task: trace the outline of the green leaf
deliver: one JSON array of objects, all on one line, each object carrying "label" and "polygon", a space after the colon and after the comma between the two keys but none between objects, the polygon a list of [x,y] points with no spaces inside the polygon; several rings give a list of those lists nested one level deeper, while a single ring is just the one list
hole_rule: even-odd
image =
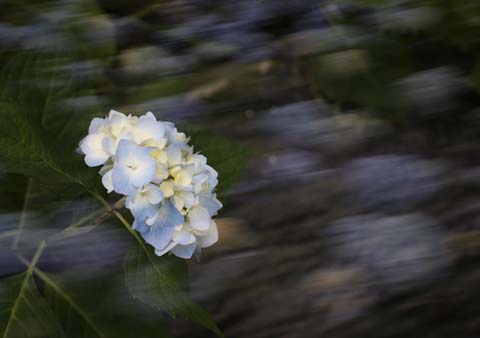
[{"label": "green leaf", "polygon": [[191,143],[195,150],[203,154],[207,157],[208,164],[212,166],[219,174],[219,184],[217,190],[220,196],[224,195],[234,184],[238,179],[244,168],[247,161],[251,155],[251,150],[243,145],[233,142],[223,137],[206,130],[191,129],[186,131],[187,135],[191,137]]},{"label": "green leaf", "polygon": [[55,316],[45,301],[39,293],[32,277],[32,273],[41,253],[44,248],[42,243],[26,272],[18,275],[0,280],[0,332],[3,338],[39,337],[39,338],[50,337],[48,338],[64,337],[63,332]]},{"label": "green leaf", "polygon": [[[81,162],[81,157],[75,151],[90,118],[87,114],[82,114],[67,104],[67,99],[80,96],[80,91],[73,83],[65,67],[70,61],[68,57],[60,53],[41,55],[23,54],[3,56],[4,63],[0,75],[2,86],[0,93],[0,147],[0,171],[31,176],[51,190],[64,187],[63,191],[79,193],[94,186],[92,174]],[[73,183],[77,189],[70,188]],[[70,189],[64,189],[67,184]]]},{"label": "green leaf", "polygon": [[130,338],[134,336],[145,338],[165,338],[170,337],[162,319],[157,316],[153,317],[138,304],[134,303],[122,283],[116,283],[116,275],[109,274],[99,277],[90,275],[86,277],[82,274],[77,272],[60,275],[49,274],[36,270],[37,275],[45,282],[45,289],[46,299],[59,319],[66,334],[70,338],[109,337]]},{"label": "green leaf", "polygon": [[451,2],[451,6],[453,7],[453,11],[457,13],[465,22],[466,24],[474,26],[480,26],[480,3],[467,0],[456,0]]},{"label": "green leaf", "polygon": [[130,251],[125,260],[124,265],[126,285],[133,297],[159,310],[166,311],[174,317],[181,316],[185,318],[196,322],[211,330],[221,338],[223,335],[208,312],[192,301],[186,292],[180,285],[178,281],[178,272],[174,272],[175,266],[181,262],[173,257],[158,257],[154,255],[151,248],[147,247],[132,229],[132,233],[138,242]]},{"label": "green leaf", "polygon": [[64,337],[61,328],[53,313],[39,293],[33,280],[31,274],[23,273],[0,281],[0,331],[4,338],[36,337],[40,338],[47,337]]}]

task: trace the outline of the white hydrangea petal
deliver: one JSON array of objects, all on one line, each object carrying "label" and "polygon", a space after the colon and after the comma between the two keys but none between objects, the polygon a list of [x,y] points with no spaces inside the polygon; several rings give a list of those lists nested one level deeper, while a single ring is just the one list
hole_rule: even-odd
[{"label": "white hydrangea petal", "polygon": [[194,252],[196,247],[196,243],[191,243],[193,244],[185,245],[177,245],[170,250],[174,255],[180,258],[188,259],[191,258]]},{"label": "white hydrangea petal", "polygon": [[206,170],[210,176],[216,178],[218,177],[218,173],[214,168],[207,164],[207,165],[204,166],[204,170],[205,168]]},{"label": "white hydrangea petal", "polygon": [[174,179],[175,184],[186,187],[190,185],[192,182],[192,177],[191,173],[187,170],[180,170],[175,174]]},{"label": "white hydrangea petal", "polygon": [[149,203],[153,204],[157,204],[161,202],[164,198],[164,196],[162,191],[158,186],[151,184],[149,184],[145,186],[145,192]]},{"label": "white hydrangea petal", "polygon": [[111,137],[105,137],[102,142],[103,146],[105,150],[110,156],[114,156],[116,151],[117,144],[118,142],[114,139]]},{"label": "white hydrangea petal", "polygon": [[180,164],[182,161],[182,156],[181,147],[177,144],[172,144],[167,147],[166,151],[167,159],[169,166],[174,166]]},{"label": "white hydrangea petal", "polygon": [[214,244],[218,241],[218,229],[216,224],[212,219],[210,225],[207,235],[197,237],[197,242],[198,246],[202,248],[206,248]]},{"label": "white hydrangea petal", "polygon": [[176,226],[181,224],[184,222],[184,218],[173,205],[169,202],[165,202],[160,208],[158,214],[156,215],[155,222],[151,225],[150,229],[147,233],[143,234],[145,241],[153,246],[157,249],[161,250],[169,243],[173,236],[174,231]]},{"label": "white hydrangea petal", "polygon": [[188,231],[180,230],[181,231],[176,231],[174,232],[172,240],[177,243],[183,245],[188,245],[194,243],[195,243],[196,239],[195,235],[192,233]]},{"label": "white hydrangea petal", "polygon": [[193,187],[191,186],[183,186],[175,184],[174,185],[174,189],[175,193],[178,193],[180,191],[191,192],[193,191]]},{"label": "white hydrangea petal", "polygon": [[126,115],[113,109],[112,108],[109,112],[108,119],[112,119],[114,117],[119,115],[120,116],[126,116]]},{"label": "white hydrangea petal", "polygon": [[105,188],[106,188],[108,193],[111,193],[113,190],[112,171],[113,170],[109,170],[103,175],[102,179],[102,183]]},{"label": "white hydrangea petal", "polygon": [[105,152],[98,150],[95,150],[91,151],[85,155],[85,162],[89,167],[93,167],[98,166],[103,164],[108,160],[109,156]]},{"label": "white hydrangea petal", "polygon": [[169,177],[169,171],[167,166],[162,163],[156,163],[156,169],[155,176],[153,181],[156,183],[161,183],[161,182]]},{"label": "white hydrangea petal", "polygon": [[208,230],[210,223],[210,216],[208,212],[204,207],[197,205],[191,208],[188,213],[187,218],[190,224],[193,229],[201,231],[205,231]]},{"label": "white hydrangea petal", "polygon": [[201,184],[207,181],[209,177],[205,174],[197,174],[192,178],[192,182],[195,184]]},{"label": "white hydrangea petal", "polygon": [[178,132],[173,123],[168,122],[164,122],[165,130],[165,134],[168,139],[169,143],[171,143],[171,144],[179,142],[182,137],[181,135],[178,135]]},{"label": "white hydrangea petal", "polygon": [[174,195],[174,186],[173,182],[169,181],[163,181],[160,185],[160,189],[161,189],[166,199]]},{"label": "white hydrangea petal", "polygon": [[194,194],[195,193],[182,191],[183,192],[179,192],[179,194],[185,202],[185,207],[188,209],[190,209],[197,201]]},{"label": "white hydrangea petal", "polygon": [[181,211],[184,208],[185,204],[183,199],[177,195],[174,195],[173,198],[173,203],[177,210]]},{"label": "white hydrangea petal", "polygon": [[114,191],[127,197],[125,205],[131,212],[134,218],[132,228],[139,232],[147,243],[153,246],[157,255],[162,255],[168,252],[182,258],[190,258],[194,253],[199,254],[202,248],[213,245],[218,239],[218,229],[211,217],[217,214],[222,205],[214,193],[214,189],[218,183],[218,173],[207,162],[207,158],[203,155],[193,152],[193,146],[188,145],[189,139],[184,133],[178,132],[173,123],[160,121],[150,112],[138,117],[123,114],[112,109],[106,119],[94,118],[89,125],[89,134],[80,143],[79,149],[85,156],[85,162],[90,166],[104,165],[99,172],[102,177],[102,183],[108,192]]},{"label": "white hydrangea petal", "polygon": [[110,129],[111,133],[115,136],[118,136],[123,132],[131,128],[131,123],[130,118],[123,114],[116,111],[112,110],[109,115],[109,121]]},{"label": "white hydrangea petal", "polygon": [[145,142],[145,145],[150,146],[151,146],[158,149],[162,149],[167,145],[168,141],[166,138],[157,139],[159,138],[155,139],[150,139],[150,140]]},{"label": "white hydrangea petal", "polygon": [[156,161],[156,162],[164,165],[168,170],[168,159],[167,154],[165,150],[156,148],[152,150],[151,155]]},{"label": "white hydrangea petal", "polygon": [[153,114],[147,114],[146,115],[139,117],[136,125],[132,130],[132,136],[134,141],[139,144],[150,139],[159,140],[163,139],[164,135],[164,128],[163,124],[157,121]]},{"label": "white hydrangea petal", "polygon": [[105,119],[101,118],[93,118],[90,124],[89,129],[89,134],[94,134],[98,133],[104,128],[105,124]]},{"label": "white hydrangea petal", "polygon": [[195,197],[193,193],[188,191],[179,191],[176,193],[176,197],[182,200],[183,205],[186,209],[190,209],[195,203]]},{"label": "white hydrangea petal", "polygon": [[145,161],[143,165],[139,165],[136,169],[131,171],[132,182],[136,187],[140,187],[151,182],[153,179],[155,175],[155,164],[153,160],[151,163]]},{"label": "white hydrangea petal", "polygon": [[209,190],[213,190],[218,184],[218,179],[215,177],[211,177],[209,180]]},{"label": "white hydrangea petal", "polygon": [[201,154],[194,154],[191,158],[191,162],[193,162],[197,167],[202,168],[207,164],[207,160],[205,156]]},{"label": "white hydrangea petal", "polygon": [[85,161],[88,166],[92,167],[101,165],[105,163],[109,158],[109,154],[104,150],[103,145],[103,136],[100,134],[90,134],[81,141],[80,145],[80,149],[85,155]]}]

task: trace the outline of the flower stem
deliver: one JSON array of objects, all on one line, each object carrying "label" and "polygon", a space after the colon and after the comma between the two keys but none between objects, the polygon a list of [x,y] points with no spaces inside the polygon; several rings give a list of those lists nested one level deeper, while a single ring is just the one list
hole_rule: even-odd
[{"label": "flower stem", "polygon": [[106,208],[104,207],[84,217],[77,222],[73,223],[64,230],[66,232],[73,230],[79,227],[88,223],[93,220],[90,225],[95,226],[100,224],[111,216],[113,211],[119,209],[123,207],[125,203],[125,197],[123,197],[113,204],[111,205],[101,196],[96,193],[92,193]]}]

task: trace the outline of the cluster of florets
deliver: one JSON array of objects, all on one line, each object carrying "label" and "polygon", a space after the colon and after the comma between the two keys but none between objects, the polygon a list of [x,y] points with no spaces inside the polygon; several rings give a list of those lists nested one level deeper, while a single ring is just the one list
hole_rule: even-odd
[{"label": "cluster of florets", "polygon": [[218,240],[217,226],[212,219],[222,206],[214,191],[218,181],[218,174],[207,162],[206,157],[193,151],[193,147],[188,145],[189,140],[184,133],[178,132],[173,123],[158,121],[150,111],[140,117],[123,114],[112,110],[106,118],[94,118],[91,122],[88,135],[80,142],[80,150],[85,156],[85,163],[91,167],[102,166],[99,172],[102,176],[102,183],[109,193],[113,191],[126,197],[125,205],[131,212],[134,218],[133,228],[137,230],[147,242],[155,248],[155,253],[160,256],[169,251],[180,258],[190,258],[193,253],[213,244]]}]

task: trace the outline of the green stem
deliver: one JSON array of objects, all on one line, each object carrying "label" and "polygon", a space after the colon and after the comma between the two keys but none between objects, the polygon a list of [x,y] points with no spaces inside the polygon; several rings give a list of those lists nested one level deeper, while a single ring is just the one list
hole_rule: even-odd
[{"label": "green stem", "polygon": [[[76,229],[76,228],[89,222],[93,219],[95,220],[90,224],[95,226],[101,223],[111,216],[113,210],[119,209],[123,207],[125,203],[125,197],[120,199],[112,205],[111,205],[106,201],[98,194],[93,194],[98,199],[100,198],[108,204],[107,210],[105,210],[105,207],[95,211],[92,213],[84,217],[77,222],[73,223],[64,230],[66,232]],[[103,202],[101,203],[106,205]]]}]

